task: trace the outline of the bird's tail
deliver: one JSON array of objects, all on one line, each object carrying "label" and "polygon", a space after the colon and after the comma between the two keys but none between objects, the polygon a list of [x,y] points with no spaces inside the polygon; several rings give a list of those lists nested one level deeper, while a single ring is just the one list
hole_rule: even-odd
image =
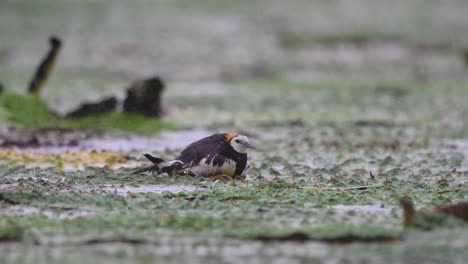
[{"label": "bird's tail", "polygon": [[152,156],[149,154],[144,154],[143,156],[145,157],[154,164],[157,165],[163,162],[164,162],[166,161],[162,159],[157,157]]},{"label": "bird's tail", "polygon": [[170,175],[182,175],[197,176],[197,174],[190,169],[192,163],[186,164],[179,160],[171,160],[167,161],[157,157],[152,156],[148,154],[144,154],[145,157],[154,164],[154,165],[137,170],[131,174],[136,174],[145,172],[149,172],[157,174],[162,173],[167,173]]},{"label": "bird's tail", "polygon": [[145,172],[158,173],[159,173],[160,169],[161,169],[159,165],[162,163],[166,162],[166,161],[160,158],[152,156],[148,154],[144,154],[143,156],[145,157],[155,165],[149,166],[135,171],[131,174],[137,174]]}]

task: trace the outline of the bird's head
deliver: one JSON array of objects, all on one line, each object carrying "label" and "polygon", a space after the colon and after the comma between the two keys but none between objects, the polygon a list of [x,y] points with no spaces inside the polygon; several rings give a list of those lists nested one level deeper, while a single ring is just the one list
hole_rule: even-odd
[{"label": "bird's head", "polygon": [[247,136],[230,133],[226,133],[228,134],[225,134],[225,139],[231,146],[234,150],[240,153],[246,153],[248,148],[249,149],[255,149],[257,148],[253,145],[249,143],[249,140]]}]

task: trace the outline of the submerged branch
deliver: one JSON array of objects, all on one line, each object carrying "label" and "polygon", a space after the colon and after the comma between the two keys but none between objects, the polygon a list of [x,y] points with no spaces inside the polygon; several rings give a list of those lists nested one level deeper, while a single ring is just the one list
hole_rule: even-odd
[{"label": "submerged branch", "polygon": [[45,58],[43,59],[29,85],[28,92],[34,94],[38,94],[48,78],[53,67],[55,63],[56,58],[60,49],[62,42],[58,37],[52,36],[50,39],[50,48]]}]

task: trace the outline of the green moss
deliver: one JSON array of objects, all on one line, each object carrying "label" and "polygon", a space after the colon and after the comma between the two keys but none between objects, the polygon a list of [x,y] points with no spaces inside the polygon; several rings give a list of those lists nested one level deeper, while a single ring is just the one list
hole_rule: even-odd
[{"label": "green moss", "polygon": [[10,123],[24,127],[46,127],[51,125],[53,118],[44,102],[37,96],[28,94],[24,95],[13,93],[6,93],[1,95],[0,96],[0,118]]},{"label": "green moss", "polygon": [[46,104],[36,95],[11,93],[0,94],[0,120],[3,120],[13,125],[28,128],[41,128],[53,126],[58,127],[82,129],[97,129],[115,131],[153,132],[165,129],[177,129],[176,124],[158,119],[150,118],[137,114],[132,114],[113,112],[91,115],[82,118],[66,119],[61,119],[57,118],[51,114]]},{"label": "green moss", "polygon": [[82,118],[61,120],[57,123],[61,126],[80,129],[87,128],[91,128],[114,131],[123,131],[146,132],[152,132],[164,129],[176,129],[177,125],[171,122],[147,117],[137,114],[132,114],[113,112],[91,115]]}]

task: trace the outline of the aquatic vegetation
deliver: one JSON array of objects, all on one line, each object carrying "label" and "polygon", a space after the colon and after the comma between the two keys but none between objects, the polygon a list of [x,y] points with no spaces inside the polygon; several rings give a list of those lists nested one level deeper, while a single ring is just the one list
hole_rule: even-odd
[{"label": "aquatic vegetation", "polygon": [[[241,101],[247,108],[256,101],[274,101],[275,105],[265,102],[256,111],[268,109],[277,114],[266,118],[253,115],[237,115],[230,100],[220,107],[220,113],[232,111],[231,117],[238,122],[221,122],[217,115],[206,115],[210,130],[234,131],[248,135],[260,150],[249,154],[249,163],[252,167],[245,181],[225,179],[212,180],[199,177],[139,175],[132,175],[135,167],[149,165],[140,159],[142,152],[135,150],[126,153],[82,150],[56,154],[19,152],[12,149],[0,151],[0,186],[2,193],[0,204],[0,236],[3,240],[26,244],[30,239],[41,245],[68,243],[83,245],[115,243],[119,242],[140,245],[154,245],[165,242],[155,235],[165,231],[165,239],[179,241],[175,237],[182,235],[193,239],[201,236],[218,241],[240,240],[244,243],[280,243],[317,241],[328,243],[347,243],[360,242],[391,244],[395,249],[408,247],[417,250],[435,246],[439,240],[420,239],[420,231],[406,231],[402,223],[403,215],[398,203],[402,196],[411,196],[418,207],[430,207],[436,204],[454,203],[468,200],[466,147],[463,140],[448,140],[444,137],[465,133],[464,128],[459,128],[454,120],[448,119],[443,127],[439,122],[419,113],[435,113],[443,117],[448,109],[431,110],[430,101],[418,104],[414,98],[424,96],[420,89],[404,89],[405,103],[400,102],[401,110],[414,108],[415,112],[400,119],[394,118],[394,108],[379,106],[381,115],[377,118],[372,112],[381,101],[373,99],[381,97],[372,87],[352,89],[367,107],[363,114],[332,115],[335,119],[313,113],[292,119],[290,104],[296,103],[296,107],[306,107],[311,103],[321,104],[325,109],[336,106],[335,113],[342,111],[355,103],[339,94],[339,89],[323,90],[312,86],[290,90],[281,100],[272,95],[271,90],[282,95],[283,87],[272,88],[267,92],[261,87],[256,88],[260,92],[248,100]],[[457,250],[456,241],[465,241],[466,223],[448,222],[432,230],[453,250]],[[181,149],[159,147],[154,149],[155,156],[173,158]],[[192,103],[200,105],[191,110],[200,115],[206,110],[206,99],[193,98]],[[452,90],[439,100],[445,101],[456,97],[462,99],[459,90]],[[190,117],[185,115],[175,117],[178,123],[189,125]],[[318,102],[303,96],[324,94]],[[304,100],[293,94],[299,91]],[[171,98],[178,102],[184,98]]]}]

